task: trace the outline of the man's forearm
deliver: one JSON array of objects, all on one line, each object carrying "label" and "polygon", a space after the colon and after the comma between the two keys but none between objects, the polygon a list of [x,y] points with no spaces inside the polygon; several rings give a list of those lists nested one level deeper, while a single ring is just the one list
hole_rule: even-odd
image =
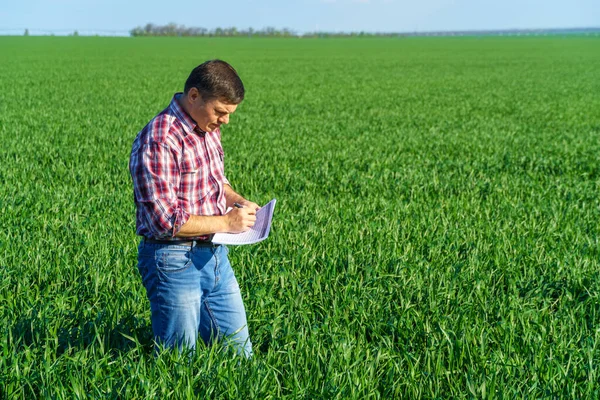
[{"label": "man's forearm", "polygon": [[[179,237],[191,237],[202,236],[222,232],[229,232],[238,229],[236,222],[232,221],[235,227],[231,226],[232,220],[226,216],[205,216],[191,215],[187,222],[182,225],[180,231],[174,236]],[[234,203],[241,203],[247,200],[246,199],[234,191],[231,186],[226,184],[224,187],[227,207],[234,207]]]},{"label": "man's forearm", "polygon": [[228,232],[230,229],[226,216],[203,216],[191,215],[189,219],[182,225],[180,231],[174,236],[179,237],[191,237],[202,236],[220,232]]},{"label": "man's forearm", "polygon": [[235,202],[240,203],[241,203],[246,200],[244,197],[235,192],[231,186],[225,183],[224,187],[226,200],[226,206],[229,207],[233,207]]}]

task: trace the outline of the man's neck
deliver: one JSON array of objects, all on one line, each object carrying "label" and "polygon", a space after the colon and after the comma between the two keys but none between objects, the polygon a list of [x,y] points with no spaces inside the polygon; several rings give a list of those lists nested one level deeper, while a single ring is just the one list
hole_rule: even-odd
[{"label": "man's neck", "polygon": [[188,116],[190,115],[189,110],[185,101],[185,93],[181,93],[177,95],[176,96],[176,100],[178,104],[182,109]]},{"label": "man's neck", "polygon": [[185,102],[186,98],[185,93],[180,93],[177,97],[176,95],[176,100],[178,104],[185,113],[196,125],[197,127],[197,121],[194,120],[189,111],[188,105],[186,101]]}]

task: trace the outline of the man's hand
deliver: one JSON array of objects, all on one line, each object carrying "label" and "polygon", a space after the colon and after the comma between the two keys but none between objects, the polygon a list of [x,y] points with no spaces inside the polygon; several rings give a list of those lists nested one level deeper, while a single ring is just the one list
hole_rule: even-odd
[{"label": "man's hand", "polygon": [[256,208],[244,205],[244,208],[233,208],[230,212],[225,215],[228,227],[228,233],[241,233],[246,231],[250,229],[254,224],[256,220]]},{"label": "man's hand", "polygon": [[261,207],[257,204],[248,200],[244,200],[238,203],[246,208],[249,208],[253,210],[258,211]]}]

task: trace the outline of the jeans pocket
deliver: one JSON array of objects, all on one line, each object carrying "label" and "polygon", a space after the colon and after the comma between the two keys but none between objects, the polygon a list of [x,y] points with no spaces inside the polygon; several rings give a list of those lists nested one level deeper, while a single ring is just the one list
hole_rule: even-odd
[{"label": "jeans pocket", "polygon": [[157,269],[165,273],[177,273],[182,272],[186,270],[192,265],[192,260],[190,251],[170,251],[162,251],[158,252],[156,259],[157,263]]}]

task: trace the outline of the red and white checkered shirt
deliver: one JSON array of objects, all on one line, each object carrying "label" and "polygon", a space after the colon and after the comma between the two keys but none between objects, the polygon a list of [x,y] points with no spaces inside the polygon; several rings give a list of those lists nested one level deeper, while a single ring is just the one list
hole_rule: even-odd
[{"label": "red and white checkered shirt", "polygon": [[[212,132],[203,132],[192,118],[182,109],[177,100],[181,94],[176,93],[169,106],[150,121],[138,134],[132,146],[129,167],[133,182],[136,211],[136,234],[149,238],[165,240],[173,239],[191,215],[211,216],[225,214],[226,208],[224,185],[229,183],[224,174],[224,154],[221,143],[221,134],[219,129]],[[190,239],[206,240],[209,236],[202,236]]]}]

